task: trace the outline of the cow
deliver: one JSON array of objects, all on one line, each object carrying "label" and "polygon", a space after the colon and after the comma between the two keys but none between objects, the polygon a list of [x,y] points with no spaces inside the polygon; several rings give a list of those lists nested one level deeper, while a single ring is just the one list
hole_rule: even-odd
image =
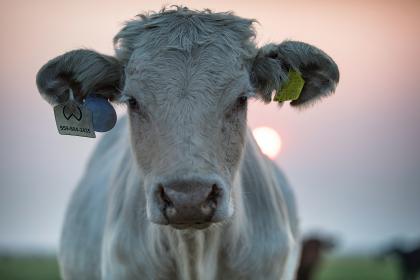
[{"label": "cow", "polygon": [[395,242],[394,244],[382,252],[380,254],[376,259],[382,260],[388,257],[394,257],[397,262],[399,266],[400,274],[400,280],[414,280],[419,279],[420,275],[420,243],[418,243],[413,246],[407,248],[403,243],[399,242]]},{"label": "cow", "polygon": [[269,103],[274,93],[289,81],[288,72],[293,71],[303,78],[304,84],[299,96],[289,104],[302,108],[334,92],[339,76],[338,67],[328,55],[314,46],[299,41],[289,41],[257,47],[255,40],[254,20],[241,18],[230,12],[197,11],[180,6],[140,15],[126,24],[114,38],[115,56],[110,56],[86,49],[70,51],[47,62],[37,73],[37,86],[42,96],[54,106],[67,99],[70,88],[75,99],[82,104],[89,95],[100,96],[110,101],[127,105],[127,116],[121,118],[113,129],[102,137],[91,157],[84,174],[69,203],[63,227],[58,258],[62,277],[68,279],[293,279],[299,255],[299,228],[294,196],[284,175],[275,164],[261,153],[246,123],[248,100],[252,98]]},{"label": "cow", "polygon": [[314,235],[304,238],[301,243],[301,247],[300,260],[299,265],[297,271],[296,280],[309,280],[314,279],[319,267],[323,260],[323,254],[332,250],[336,245],[336,243],[333,238]]}]

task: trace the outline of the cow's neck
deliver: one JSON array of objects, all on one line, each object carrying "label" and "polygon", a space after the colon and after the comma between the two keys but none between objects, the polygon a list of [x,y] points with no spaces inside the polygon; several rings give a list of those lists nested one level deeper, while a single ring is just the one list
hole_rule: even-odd
[{"label": "cow's neck", "polygon": [[181,231],[168,228],[163,228],[165,241],[164,241],[167,245],[168,255],[171,259],[179,279],[214,279],[214,277],[210,275],[204,275],[214,270],[217,265],[218,258],[220,254],[220,240],[221,232],[219,229],[215,229],[202,231],[185,230]]}]

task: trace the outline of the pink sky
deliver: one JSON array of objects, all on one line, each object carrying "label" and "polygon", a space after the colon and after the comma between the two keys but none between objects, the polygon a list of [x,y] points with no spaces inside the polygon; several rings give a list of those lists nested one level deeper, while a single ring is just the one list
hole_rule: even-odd
[{"label": "pink sky", "polygon": [[341,235],[345,246],[363,246],[398,236],[420,236],[418,217],[420,213],[420,150],[418,145],[420,134],[420,89],[417,70],[420,64],[420,2],[416,1],[262,1],[180,1],[158,3],[154,1],[11,1],[0,3],[1,17],[0,87],[3,101],[0,106],[1,152],[0,187],[0,244],[10,244],[54,247],[57,243],[63,213],[70,193],[80,176],[89,153],[95,144],[94,140],[59,136],[56,132],[52,109],[39,97],[35,85],[35,73],[46,61],[66,51],[82,47],[92,48],[103,53],[112,54],[112,38],[121,27],[123,22],[144,11],[160,9],[165,4],[182,4],[197,9],[210,8],[216,11],[232,10],[239,16],[258,19],[258,45],[290,39],[304,41],[317,46],[332,56],[340,67],[341,79],[335,95],[305,111],[295,111],[286,104],[280,109],[275,106],[252,103],[249,113],[250,127],[268,126],[277,130],[283,138],[282,151],[277,160],[287,174],[296,192],[304,230],[322,228]]}]

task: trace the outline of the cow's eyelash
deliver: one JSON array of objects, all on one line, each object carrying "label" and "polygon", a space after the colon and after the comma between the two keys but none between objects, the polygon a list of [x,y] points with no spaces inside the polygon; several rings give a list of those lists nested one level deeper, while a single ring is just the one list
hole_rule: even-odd
[{"label": "cow's eyelash", "polygon": [[137,115],[138,116],[142,119],[147,121],[148,119],[149,121],[149,114],[147,110],[147,108],[143,107],[141,103],[134,97],[130,96],[125,96],[125,102],[124,102],[127,106],[130,112]]},{"label": "cow's eyelash", "polygon": [[138,104],[137,100],[133,97],[129,97],[127,101],[125,102],[130,106],[137,106]]},{"label": "cow's eyelash", "polygon": [[128,95],[125,95],[119,100],[123,103],[127,105],[130,109],[134,110],[138,110],[139,108],[139,104],[136,98],[132,96]]},{"label": "cow's eyelash", "polygon": [[116,102],[120,104],[127,104],[128,100],[132,97],[130,96],[125,94],[121,94],[118,98],[114,100]]},{"label": "cow's eyelash", "polygon": [[244,91],[246,92],[242,92],[237,98],[237,102],[240,103],[246,103],[249,99],[250,98],[254,97],[255,95],[256,94],[252,91]]},{"label": "cow's eyelash", "polygon": [[243,90],[245,91],[241,91],[240,94],[237,95],[236,99],[238,100],[243,98],[244,99],[249,99],[257,95],[255,93],[253,90]]}]

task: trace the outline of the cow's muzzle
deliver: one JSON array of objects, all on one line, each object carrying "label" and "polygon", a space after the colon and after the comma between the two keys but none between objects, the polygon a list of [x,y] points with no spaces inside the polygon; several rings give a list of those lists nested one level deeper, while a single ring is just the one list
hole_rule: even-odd
[{"label": "cow's muzzle", "polygon": [[192,179],[180,179],[157,183],[153,186],[152,199],[156,211],[154,217],[149,217],[151,221],[160,224],[168,224],[177,229],[182,229],[191,228],[202,229],[207,227],[212,223],[223,221],[230,216],[229,205],[229,195],[222,180],[213,178],[194,178]]}]

